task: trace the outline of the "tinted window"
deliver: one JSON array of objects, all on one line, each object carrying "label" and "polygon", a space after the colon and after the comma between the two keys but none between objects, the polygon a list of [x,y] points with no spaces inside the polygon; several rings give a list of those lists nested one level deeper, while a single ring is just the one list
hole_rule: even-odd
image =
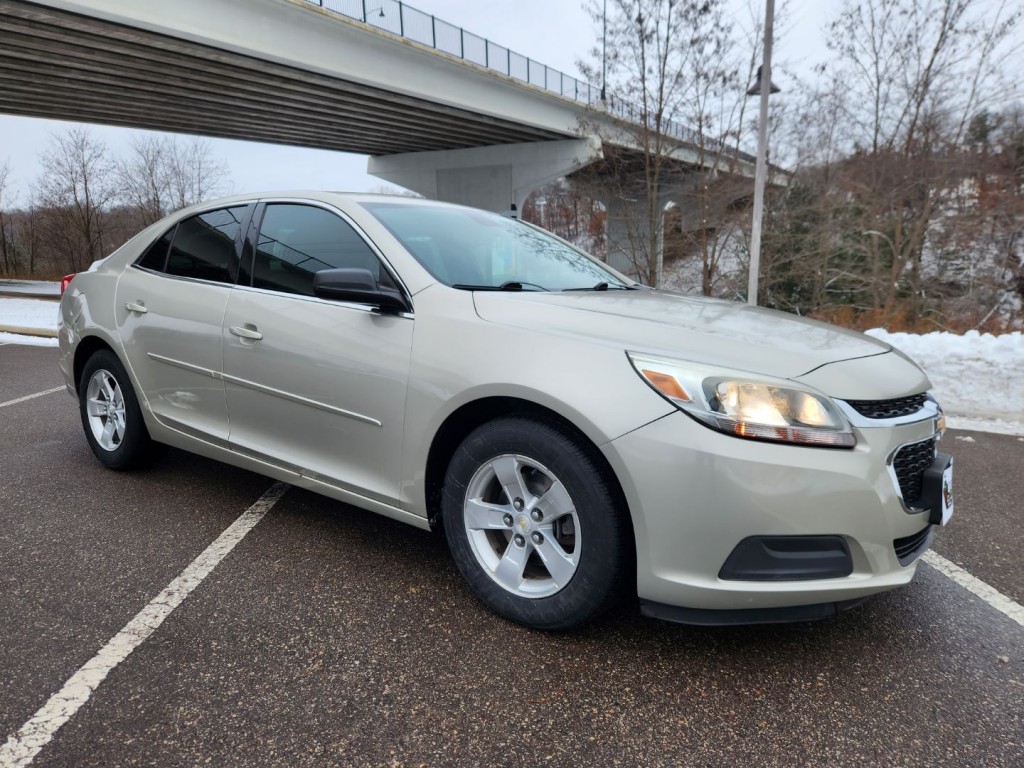
[{"label": "tinted window", "polygon": [[174,226],[160,238],[153,243],[136,263],[140,266],[157,271],[164,271],[166,264],[168,252],[172,237],[175,231]]},{"label": "tinted window", "polygon": [[[316,272],[331,268],[360,268],[369,270],[377,280],[381,281],[380,262],[364,240],[342,219],[329,211],[311,206],[288,204],[272,204],[267,206],[260,229],[254,266],[253,287],[313,296],[313,277]],[[389,277],[385,271],[384,282],[391,286]]]},{"label": "tinted window", "polygon": [[173,237],[166,270],[167,274],[221,282],[234,283],[237,272],[238,260],[235,243],[247,207],[239,206],[200,214],[180,222]]}]

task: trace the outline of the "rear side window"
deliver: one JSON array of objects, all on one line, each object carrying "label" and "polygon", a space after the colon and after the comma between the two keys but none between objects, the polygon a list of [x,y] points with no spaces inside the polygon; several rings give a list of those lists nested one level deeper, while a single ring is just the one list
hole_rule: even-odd
[{"label": "rear side window", "polygon": [[174,226],[161,237],[152,244],[138,261],[136,262],[138,266],[153,270],[162,272],[165,270],[168,252],[175,230]]},{"label": "rear side window", "polygon": [[235,245],[247,206],[239,206],[199,214],[179,223],[173,235],[169,251],[165,270],[167,274],[226,283],[234,283],[238,272],[238,255]]},{"label": "rear side window", "polygon": [[338,216],[324,209],[306,205],[292,204],[268,204],[260,228],[254,263],[253,287],[309,296],[313,296],[313,277],[317,271],[333,268],[360,268],[369,270],[375,279],[390,287],[394,285],[386,271],[382,274],[380,263],[373,251],[351,226]]}]

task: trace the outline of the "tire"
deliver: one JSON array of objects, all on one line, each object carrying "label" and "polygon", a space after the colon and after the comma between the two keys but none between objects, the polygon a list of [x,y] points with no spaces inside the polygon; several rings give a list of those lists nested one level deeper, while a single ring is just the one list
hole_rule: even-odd
[{"label": "tire", "polygon": [[148,465],[162,453],[163,446],[152,441],[146,428],[137,399],[124,366],[112,351],[104,349],[93,353],[84,366],[78,387],[81,420],[86,438],[95,455],[106,467],[117,470],[133,469]]},{"label": "tire", "polygon": [[454,561],[475,595],[495,613],[531,628],[561,632],[585,624],[613,605],[622,593],[627,563],[631,562],[629,521],[615,488],[586,445],[555,423],[531,417],[511,416],[490,421],[474,430],[457,449],[449,465],[444,485],[442,512],[446,536]]}]

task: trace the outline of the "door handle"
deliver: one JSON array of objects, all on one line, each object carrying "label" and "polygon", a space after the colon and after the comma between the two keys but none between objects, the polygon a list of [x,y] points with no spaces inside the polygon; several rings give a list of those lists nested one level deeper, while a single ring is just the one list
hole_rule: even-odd
[{"label": "door handle", "polygon": [[260,340],[263,338],[263,334],[256,329],[256,327],[250,324],[248,324],[241,326],[231,326],[229,330],[233,334],[243,339],[254,340]]},{"label": "door handle", "polygon": [[140,302],[128,302],[124,305],[129,312],[140,314],[144,314],[148,312],[147,308],[143,302],[139,301]]}]

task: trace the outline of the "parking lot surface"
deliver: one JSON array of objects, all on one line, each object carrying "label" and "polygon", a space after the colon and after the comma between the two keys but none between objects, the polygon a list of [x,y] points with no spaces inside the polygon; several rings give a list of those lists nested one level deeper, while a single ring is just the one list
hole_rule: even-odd
[{"label": "parking lot surface", "polygon": [[[875,598],[833,620],[813,624],[709,629],[678,626],[640,618],[627,603],[581,633],[555,635],[529,631],[492,616],[468,594],[448,556],[443,538],[292,488],[169,617],[116,668],[31,762],[37,766],[179,765],[524,766],[745,765],[1024,766],[1024,626],[924,563],[913,585]],[[14,735],[66,681],[272,485],[268,479],[176,451],[145,472],[106,471],[93,457],[81,432],[76,403],[62,391],[0,407],[0,739]],[[1024,442],[1013,436],[950,431],[942,447],[956,456],[956,517],[936,538],[935,550],[1017,603],[1024,601],[1021,561]],[[61,386],[55,350],[0,345],[0,403]]]}]

